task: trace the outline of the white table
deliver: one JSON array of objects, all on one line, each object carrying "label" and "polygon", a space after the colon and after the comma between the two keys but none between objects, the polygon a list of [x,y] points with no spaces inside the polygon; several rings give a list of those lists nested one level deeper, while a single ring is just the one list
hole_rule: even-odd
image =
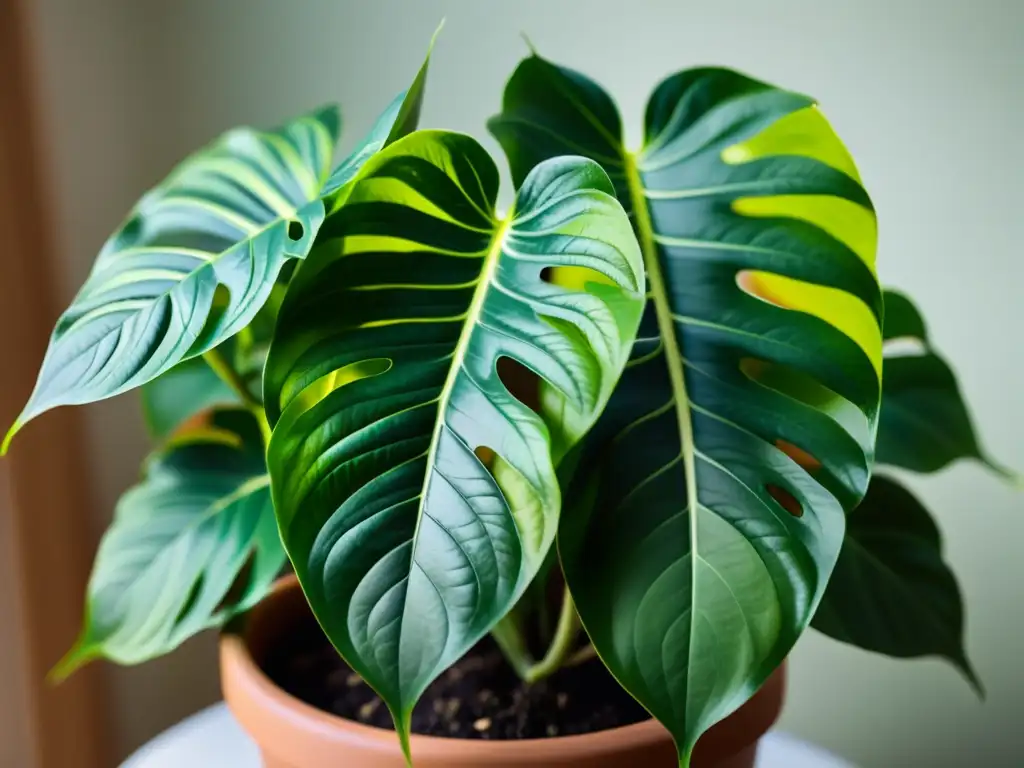
[{"label": "white table", "polygon": [[[120,768],[261,768],[257,749],[223,704],[216,704],[188,718],[151,741],[123,764]],[[822,750],[780,732],[772,732],[763,740],[756,768],[853,768],[850,764]]]}]

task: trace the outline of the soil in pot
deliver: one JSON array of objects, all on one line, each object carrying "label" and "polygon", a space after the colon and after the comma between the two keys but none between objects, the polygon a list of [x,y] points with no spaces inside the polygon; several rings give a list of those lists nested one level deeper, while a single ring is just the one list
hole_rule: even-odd
[{"label": "soil in pot", "polygon": [[[563,669],[546,680],[527,687],[514,673],[491,640],[485,639],[427,689],[413,713],[411,730],[418,734],[474,739],[528,739],[587,733],[636,723],[650,718],[644,709],[620,687],[597,659]],[[315,707],[353,721],[382,728],[392,728],[391,717],[379,697],[340,658],[311,616],[275,647],[262,666],[269,677],[286,692]]]}]

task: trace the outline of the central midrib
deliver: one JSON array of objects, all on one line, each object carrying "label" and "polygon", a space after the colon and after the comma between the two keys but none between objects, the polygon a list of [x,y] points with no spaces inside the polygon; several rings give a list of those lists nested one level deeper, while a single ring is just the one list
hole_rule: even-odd
[{"label": "central midrib", "polygon": [[[698,507],[691,409],[686,387],[681,346],[677,336],[673,314],[661,269],[654,231],[644,192],[644,187],[633,153],[623,151],[624,167],[642,253],[664,351],[674,398],[687,490],[687,506],[690,524],[691,596],[695,603],[697,578],[697,519]],[[689,648],[692,655],[694,621],[691,605],[690,638]]]},{"label": "central midrib", "polygon": [[[502,249],[503,241],[515,214],[512,210],[504,219],[498,222],[484,260],[473,296],[465,314],[465,321],[459,338],[451,356],[451,362],[448,373],[438,399],[438,408],[430,443],[426,455],[426,470],[417,511],[417,517],[410,550],[410,573],[415,559],[417,542],[432,474],[431,470],[442,430],[445,424],[445,414],[452,390],[460,372],[475,326],[476,319],[486,298]],[[408,605],[408,593],[403,605],[403,624],[405,611]],[[400,640],[399,659],[401,655],[401,644]]]}]

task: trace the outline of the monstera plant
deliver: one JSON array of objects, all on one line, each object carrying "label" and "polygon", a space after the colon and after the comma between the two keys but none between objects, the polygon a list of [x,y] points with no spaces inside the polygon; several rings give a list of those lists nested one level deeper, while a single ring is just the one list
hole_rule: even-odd
[{"label": "monstera plant", "polygon": [[[93,402],[140,387],[155,446],[139,484],[123,495],[96,559],[81,638],[55,672],[62,677],[93,657],[136,664],[254,607],[289,562],[320,625],[342,658],[386,703],[408,756],[413,706],[432,682],[489,633],[519,676],[532,685],[593,655],[671,733],[684,766],[701,735],[752,697],[810,625],[841,641],[894,656],[943,655],[979,686],[964,650],[961,600],[930,515],[894,475],[873,474],[874,464],[931,473],[960,458],[975,458],[1008,475],[982,453],[954,378],[909,299],[881,288],[876,274],[876,215],[856,167],[813,100],[726,69],[686,69],[657,85],[645,111],[643,144],[628,150],[615,102],[596,82],[533,54],[515,69],[490,129],[506,152],[516,195],[510,211],[498,213],[499,167],[474,138],[446,131],[416,130],[427,64],[347,160],[330,164],[341,121],[335,107],[320,109],[270,132],[235,129],[187,160],[143,198],[103,248],[85,285],[57,323],[34,391],[3,446],[30,420],[59,405]],[[539,621],[560,592],[557,622]]]}]

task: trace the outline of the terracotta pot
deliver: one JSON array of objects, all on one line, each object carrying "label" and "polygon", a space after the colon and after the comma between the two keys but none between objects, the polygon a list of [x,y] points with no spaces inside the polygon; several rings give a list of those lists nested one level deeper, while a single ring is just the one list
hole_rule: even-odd
[{"label": "terracotta pot", "polygon": [[[250,613],[240,634],[225,633],[221,641],[220,657],[223,692],[229,708],[260,748],[266,768],[406,768],[394,732],[352,722],[321,711],[285,693],[266,676],[259,666],[277,640],[310,611],[294,577],[282,580],[273,593]],[[677,765],[673,744],[667,732],[653,720],[591,734],[530,740],[496,741],[454,739],[413,735],[412,750],[416,768],[589,768],[672,768]],[[708,732],[698,745],[693,763],[696,768],[753,768],[758,739],[772,726],[781,711],[785,674],[782,666],[747,704]]]}]

